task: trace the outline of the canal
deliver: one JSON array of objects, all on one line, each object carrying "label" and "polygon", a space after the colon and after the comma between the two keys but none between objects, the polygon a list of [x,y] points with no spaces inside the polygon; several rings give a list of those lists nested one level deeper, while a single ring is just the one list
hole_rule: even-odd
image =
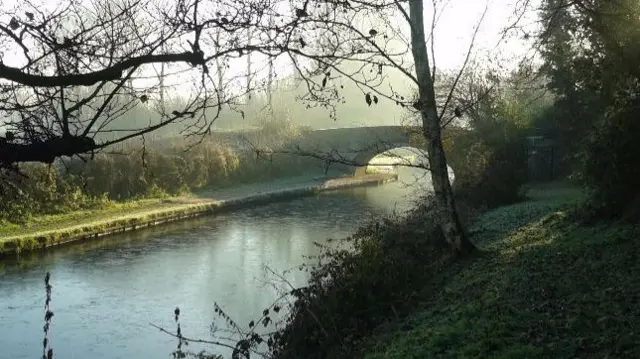
[{"label": "canal", "polygon": [[[167,358],[175,348],[177,340],[153,327],[151,323],[174,331],[173,312],[176,306],[181,307],[181,321],[184,336],[212,339],[210,329],[213,321],[224,327],[214,312],[215,301],[241,326],[258,317],[264,308],[271,304],[284,284],[265,268],[278,273],[299,266],[321,250],[313,242],[326,243],[327,239],[347,237],[359,226],[372,219],[408,208],[412,191],[401,182],[380,186],[344,190],[288,201],[247,208],[215,216],[166,225],[141,231],[63,247],[44,253],[28,255],[18,260],[5,260],[0,263],[0,346],[3,358],[18,359],[34,359],[41,356],[44,299],[45,295],[43,277],[48,270],[51,274],[53,287],[51,307],[54,313],[49,337],[57,359],[87,358],[100,359]],[[291,270],[284,277],[294,285],[304,285],[307,279],[306,272]],[[206,346],[190,346],[191,351],[206,349],[224,354],[229,350]],[[219,331],[220,336],[233,336]]]}]

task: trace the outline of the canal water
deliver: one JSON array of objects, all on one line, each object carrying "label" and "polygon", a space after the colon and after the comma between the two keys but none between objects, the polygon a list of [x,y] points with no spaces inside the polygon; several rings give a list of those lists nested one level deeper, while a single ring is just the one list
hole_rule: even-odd
[{"label": "canal water", "polygon": [[[226,333],[220,328],[226,328],[214,311],[214,302],[219,304],[241,327],[257,317],[278,295],[279,289],[288,286],[270,271],[280,274],[309,261],[308,257],[318,254],[320,250],[313,242],[326,243],[328,239],[346,237],[361,225],[372,219],[408,208],[413,191],[401,183],[337,191],[314,196],[242,209],[229,213],[177,223],[60,248],[49,252],[24,256],[18,260],[4,260],[0,265],[0,357],[14,359],[35,359],[42,355],[44,288],[44,273],[51,272],[53,318],[49,336],[56,358],[65,359],[86,358],[101,359],[169,358],[177,343],[176,339],[155,329],[152,324],[174,331],[173,312],[175,307],[180,306],[183,335],[212,340],[211,325],[214,321],[219,326],[217,337],[233,337],[233,333]],[[305,271],[291,270],[283,276],[293,286],[305,285],[307,278]],[[202,349],[229,355],[229,350],[208,345],[188,346],[196,352]]]}]

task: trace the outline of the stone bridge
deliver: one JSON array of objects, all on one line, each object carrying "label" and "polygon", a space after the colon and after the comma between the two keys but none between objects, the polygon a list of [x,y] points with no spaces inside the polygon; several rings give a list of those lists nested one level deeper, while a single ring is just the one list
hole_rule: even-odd
[{"label": "stone bridge", "polygon": [[[391,149],[402,147],[413,147],[411,141],[411,134],[417,132],[419,128],[400,126],[373,126],[371,127],[361,127],[326,129],[310,130],[306,131],[299,137],[286,144],[284,150],[288,152],[324,159],[355,167],[366,167],[372,158]],[[260,136],[260,132],[254,130],[241,132],[217,132],[214,136],[234,147],[244,147],[255,141]]]},{"label": "stone bridge", "polygon": [[[376,155],[394,148],[411,146],[410,134],[420,128],[397,126],[372,126],[370,127],[358,127],[327,129],[307,130],[298,138],[290,142],[287,147],[291,149],[295,148],[309,153],[314,152],[338,152],[346,159],[363,165]],[[254,144],[261,134],[258,130],[247,130],[243,131],[217,131],[212,134],[215,138],[235,148],[248,146],[249,142]]]},{"label": "stone bridge", "polygon": [[411,129],[399,126],[378,126],[374,127],[363,127],[328,129],[324,129],[311,131],[292,142],[288,146],[303,153],[314,153],[344,161],[347,164],[355,166],[366,166],[374,156],[395,148],[411,146]]}]

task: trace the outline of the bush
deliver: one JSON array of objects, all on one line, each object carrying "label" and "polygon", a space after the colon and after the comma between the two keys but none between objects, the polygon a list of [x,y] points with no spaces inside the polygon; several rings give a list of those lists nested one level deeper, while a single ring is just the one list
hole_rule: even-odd
[{"label": "bush", "polygon": [[421,297],[420,288],[438,267],[449,260],[449,251],[439,227],[429,221],[435,209],[430,201],[405,218],[390,217],[363,227],[347,240],[351,249],[327,250],[320,256],[318,265],[307,267],[311,275],[308,287],[292,291],[295,298],[286,321],[286,327],[271,337],[271,350],[276,358],[325,358],[352,357],[357,343],[390,318],[406,314]]},{"label": "bush", "polygon": [[636,102],[610,115],[606,121],[596,130],[592,132],[589,143],[582,156],[584,165],[581,177],[587,187],[589,198],[585,207],[585,215],[587,220],[602,219],[610,219],[631,212],[637,216],[640,212],[640,168],[637,163],[640,156],[640,144],[635,137],[640,131],[640,122],[637,118],[640,111],[640,101],[636,100]]},{"label": "bush", "polygon": [[[79,159],[66,160],[64,166],[59,162],[57,167],[40,164],[26,164],[20,167],[26,177],[13,173],[6,177],[0,197],[0,220],[22,224],[32,216],[47,214],[56,214],[90,208],[97,208],[109,201],[121,201],[146,198],[160,198],[195,191],[207,187],[219,188],[234,184],[251,183],[272,179],[304,174],[310,171],[318,174],[325,166],[322,160],[286,154],[273,154],[258,156],[251,150],[236,151],[212,138],[206,138],[196,146],[182,138],[170,138],[148,144],[143,148],[140,144],[130,143],[123,146],[120,154],[100,153],[86,163]],[[250,134],[248,139],[259,146],[277,149],[304,132],[286,120],[263,122],[263,129]]]},{"label": "bush", "polygon": [[20,173],[7,173],[2,184],[2,190],[0,198],[0,220],[15,223],[24,223],[32,216],[42,214],[55,214],[63,212],[93,208],[99,208],[107,203],[108,199],[103,196],[92,197],[86,194],[75,182],[71,176],[62,176],[54,167],[37,163],[23,164],[19,169]]},{"label": "bush", "polygon": [[461,129],[453,133],[445,149],[455,165],[455,176],[454,188],[456,196],[476,207],[489,209],[516,202],[522,199],[522,186],[527,180],[526,153],[526,144],[523,132],[510,123],[502,123],[487,120],[485,124],[469,130]]}]

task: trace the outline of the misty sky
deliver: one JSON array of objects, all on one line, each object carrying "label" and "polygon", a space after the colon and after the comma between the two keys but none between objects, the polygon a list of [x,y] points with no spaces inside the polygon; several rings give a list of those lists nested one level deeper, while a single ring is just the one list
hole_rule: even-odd
[{"label": "misty sky", "polygon": [[[492,61],[494,66],[499,62],[515,64],[530,47],[519,37],[500,41],[502,30],[516,19],[514,11],[522,0],[438,0],[438,20],[435,32],[435,61],[439,70],[451,70],[460,68],[468,51],[474,30],[478,25],[486,6],[488,10],[482,22],[474,44],[474,60],[481,63]],[[333,124],[331,120],[318,126],[323,128],[349,126],[368,124],[398,124],[402,116],[401,110],[381,108],[378,112],[367,111],[366,105],[353,101],[347,105],[353,108],[348,111],[348,116],[339,124]],[[232,63],[225,77],[237,76],[246,73],[246,58],[241,58]],[[282,57],[276,64],[278,77],[286,76],[292,69],[288,59]],[[10,66],[20,66],[23,60],[20,56],[13,55],[6,50],[3,54],[3,62]],[[266,62],[264,57],[255,54],[252,58],[256,63],[253,70],[261,69],[258,76],[266,76]],[[433,11],[431,1],[426,0],[425,5],[425,19],[428,35]],[[0,0],[0,8],[7,9],[13,8],[17,4],[17,0]],[[189,93],[191,88],[188,84],[175,84],[176,93]],[[41,0],[46,7],[53,7],[62,0]],[[0,22],[8,23],[10,16],[0,11]],[[534,23],[531,19],[526,19],[522,22]],[[400,79],[403,85],[410,82]],[[404,20],[399,19],[398,23],[402,25]],[[243,82],[235,82],[241,86]],[[182,77],[178,81],[185,81]],[[407,92],[411,89],[407,86]],[[168,80],[165,84],[172,82]]]},{"label": "misty sky", "polygon": [[[514,10],[522,0],[437,0],[442,4],[437,6],[441,10],[435,34],[436,61],[440,69],[454,69],[460,67],[464,59],[474,29],[477,25],[486,6],[488,6],[488,11],[482,23],[475,45],[479,56],[485,56],[484,51],[490,51],[494,57],[509,57],[527,50],[522,41],[515,41],[503,42],[497,47],[503,29],[515,19]],[[425,20],[428,28],[433,13],[431,1],[425,1]],[[19,0],[0,0],[0,7],[4,9],[10,9],[20,2]],[[6,52],[3,59],[5,64],[12,64],[22,60],[17,58],[13,54]],[[42,2],[51,7],[65,0],[50,0]],[[8,23],[10,17],[2,11],[0,19],[3,23]],[[245,60],[239,60],[239,68],[244,68]]]}]

